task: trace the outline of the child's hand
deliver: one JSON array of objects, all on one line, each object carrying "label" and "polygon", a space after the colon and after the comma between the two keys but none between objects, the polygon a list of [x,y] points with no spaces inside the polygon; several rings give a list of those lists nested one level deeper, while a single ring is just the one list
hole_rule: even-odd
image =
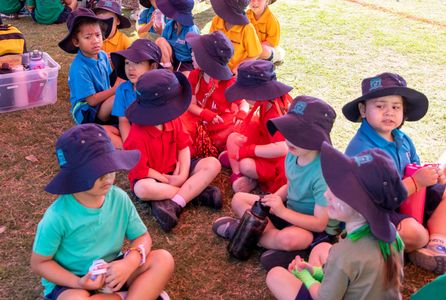
[{"label": "child's hand", "polygon": [[164,174],[168,181],[167,183],[169,184],[177,187],[181,187],[183,185],[187,178],[182,177],[184,176],[176,175],[172,175]]},{"label": "child's hand", "polygon": [[105,284],[109,287],[115,292],[120,290],[121,288],[126,282],[130,276],[134,271],[128,266],[124,260],[118,260],[108,263],[109,267],[105,276]]},{"label": "child's hand", "polygon": [[280,214],[285,208],[282,198],[280,196],[273,194],[267,194],[269,195],[265,195],[261,200],[261,203],[266,206],[270,207],[270,213],[275,214],[273,215],[279,216]]},{"label": "child's hand", "polygon": [[309,274],[313,274],[313,269],[312,265],[311,265],[305,261],[298,255],[297,255],[293,261],[289,264],[288,269],[291,273],[292,270],[298,270],[299,272],[305,269],[306,269],[311,273]]},{"label": "child's hand", "polygon": [[211,122],[213,124],[224,123],[224,120],[218,115],[216,115]]},{"label": "child's hand", "polygon": [[98,275],[97,274],[95,280],[91,279],[93,273],[89,272],[88,273],[79,279],[78,284],[81,289],[90,290],[96,290],[102,288],[105,282],[105,276],[104,274]]},{"label": "child's hand", "polygon": [[414,179],[418,186],[418,188],[428,187],[437,183],[439,178],[439,175],[437,171],[437,168],[430,166],[426,166],[416,171],[412,176],[413,180]]}]

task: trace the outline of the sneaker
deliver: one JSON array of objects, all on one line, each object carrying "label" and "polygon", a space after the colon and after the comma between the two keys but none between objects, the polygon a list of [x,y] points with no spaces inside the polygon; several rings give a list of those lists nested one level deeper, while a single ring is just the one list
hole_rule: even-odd
[{"label": "sneaker", "polygon": [[2,18],[11,19],[18,19],[19,17],[18,13],[6,14],[0,13],[0,17]]},{"label": "sneaker", "polygon": [[288,266],[297,255],[306,260],[308,260],[311,251],[309,247],[308,249],[291,251],[273,250],[268,250],[263,253],[260,258],[261,264],[266,271],[268,271],[277,266],[280,266],[288,270]]},{"label": "sneaker", "polygon": [[219,154],[218,159],[223,167],[227,168],[231,168],[229,160],[228,152],[225,150]]},{"label": "sneaker", "polygon": [[427,247],[419,249],[409,253],[409,259],[413,264],[422,268],[440,275],[446,273],[446,247],[441,245],[437,245],[431,246],[428,245]]},{"label": "sneaker", "polygon": [[165,232],[169,232],[171,229],[177,225],[179,215],[182,209],[180,206],[171,200],[163,200],[159,201],[151,201],[151,208],[152,214],[160,226]]},{"label": "sneaker", "polygon": [[195,202],[200,205],[204,205],[210,207],[210,208],[219,209],[222,207],[222,196],[221,192],[219,188],[214,186],[207,186],[194,200]]},{"label": "sneaker", "polygon": [[231,177],[232,185],[232,186],[234,193],[241,192],[249,193],[250,192],[255,189],[257,185],[257,181],[254,179],[243,175],[233,181]]},{"label": "sneaker", "polygon": [[283,60],[285,56],[285,51],[282,47],[278,46],[275,49],[274,47],[273,56],[271,62],[275,64],[283,61]]},{"label": "sneaker", "polygon": [[214,221],[212,227],[213,232],[217,235],[223,238],[231,241],[240,223],[240,220],[230,217],[221,217]]},{"label": "sneaker", "polygon": [[163,290],[159,296],[158,296],[157,300],[170,300],[170,298],[166,291]]}]

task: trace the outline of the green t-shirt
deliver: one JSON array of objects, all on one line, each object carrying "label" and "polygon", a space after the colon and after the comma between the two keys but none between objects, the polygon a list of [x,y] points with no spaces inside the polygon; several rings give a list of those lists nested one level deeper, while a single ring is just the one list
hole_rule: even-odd
[{"label": "green t-shirt", "polygon": [[60,0],[26,0],[26,5],[35,7],[34,12],[34,16],[37,23],[44,24],[52,24],[57,21],[60,15],[64,9],[64,6]]},{"label": "green t-shirt", "polygon": [[[33,247],[34,252],[43,256],[52,256],[54,260],[67,270],[79,276],[85,275],[93,261],[97,259],[103,259],[108,262],[116,258],[120,253],[125,238],[133,240],[145,233],[147,229],[137,213],[136,209],[127,194],[118,187],[113,186],[106,196],[103,206],[99,208],[88,208],[80,204],[71,194],[59,196],[56,200],[47,210],[38,225]],[[45,295],[51,292],[55,285],[42,277],[42,283],[45,289]]]},{"label": "green t-shirt", "polygon": [[0,13],[6,14],[10,14],[18,12],[23,6],[21,2],[18,0],[1,0],[0,3]]}]

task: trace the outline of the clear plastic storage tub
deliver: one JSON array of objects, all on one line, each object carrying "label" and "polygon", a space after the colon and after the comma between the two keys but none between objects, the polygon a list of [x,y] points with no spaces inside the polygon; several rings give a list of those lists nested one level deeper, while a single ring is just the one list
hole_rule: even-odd
[{"label": "clear plastic storage tub", "polygon": [[57,78],[60,65],[51,58],[45,51],[42,56],[46,66],[44,69],[18,71],[6,74],[0,74],[0,112],[7,112],[35,107],[55,103],[57,100]]}]

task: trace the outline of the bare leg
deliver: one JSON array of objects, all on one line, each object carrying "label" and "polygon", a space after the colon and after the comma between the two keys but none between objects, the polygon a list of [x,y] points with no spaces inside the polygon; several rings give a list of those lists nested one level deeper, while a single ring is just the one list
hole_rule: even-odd
[{"label": "bare leg", "polygon": [[441,200],[441,201],[430,218],[427,223],[428,231],[429,229],[429,234],[439,234],[445,236],[446,236],[446,189]]},{"label": "bare leg", "polygon": [[[165,38],[159,37],[161,38],[156,39],[155,43],[160,47],[162,53],[162,57],[161,61],[163,65],[171,70],[173,70],[172,61],[173,52],[172,48],[169,43]],[[170,68],[169,66],[170,63]]]},{"label": "bare leg", "polygon": [[275,267],[269,271],[267,275],[266,282],[268,287],[276,299],[283,300],[294,300],[296,297],[302,285],[301,281],[297,279],[294,275],[287,270],[281,267]]},{"label": "bare leg", "polygon": [[106,131],[111,140],[112,143],[116,149],[123,149],[123,145],[119,130],[119,129],[110,125],[102,125],[102,126]]},{"label": "bare leg", "polygon": [[417,249],[424,247],[427,243],[429,238],[428,231],[420,224],[413,218],[406,218],[401,221],[398,225],[397,229],[405,245],[405,252],[411,252]]},{"label": "bare leg", "polygon": [[97,114],[98,119],[99,119],[104,122],[108,121],[110,118],[111,112],[113,107],[114,99],[115,96],[114,95],[110,97],[107,100],[103,101]]}]

